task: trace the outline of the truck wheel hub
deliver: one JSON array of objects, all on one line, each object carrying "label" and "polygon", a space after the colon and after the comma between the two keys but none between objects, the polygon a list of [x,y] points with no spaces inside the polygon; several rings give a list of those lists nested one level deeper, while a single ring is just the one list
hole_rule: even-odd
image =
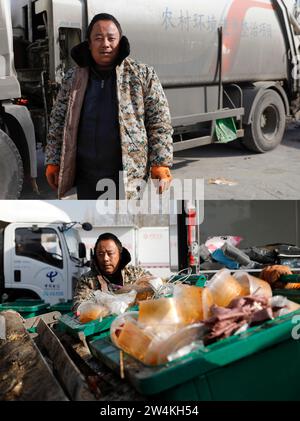
[{"label": "truck wheel hub", "polygon": [[278,114],[276,108],[270,104],[263,112],[261,116],[260,126],[263,134],[266,139],[272,140],[278,129]]}]

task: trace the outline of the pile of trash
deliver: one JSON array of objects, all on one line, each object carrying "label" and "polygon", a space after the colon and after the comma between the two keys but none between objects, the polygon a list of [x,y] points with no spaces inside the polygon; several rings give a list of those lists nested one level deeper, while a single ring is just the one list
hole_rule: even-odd
[{"label": "pile of trash", "polygon": [[217,270],[226,267],[233,270],[240,269],[260,269],[267,265],[287,265],[292,268],[300,268],[300,248],[293,245],[283,244],[279,244],[267,245],[262,247],[238,248],[243,238],[238,236],[220,236],[208,238],[206,242],[199,247],[200,261],[202,270]]},{"label": "pile of trash", "polygon": [[243,332],[249,328],[293,311],[299,309],[299,305],[290,301],[284,297],[276,296],[273,300],[263,296],[249,295],[251,296],[240,297],[233,299],[227,308],[221,307],[214,305],[211,308],[211,312],[212,316],[208,319],[204,321],[204,325],[208,328],[203,339],[204,344],[207,345],[221,339]]},{"label": "pile of trash", "polygon": [[173,288],[170,292],[167,286],[162,279],[149,276],[138,279],[135,283],[126,285],[114,292],[97,290],[90,294],[89,299],[82,302],[77,308],[78,320],[82,323],[87,323],[93,320],[100,320],[104,317],[114,314],[119,315],[123,314],[130,308],[140,304],[140,302],[166,294],[173,293]]},{"label": "pile of trash", "polygon": [[199,323],[210,315],[209,310],[213,302],[212,294],[208,288],[202,288],[182,284],[174,286],[174,293],[172,297],[162,297],[155,300],[140,301],[139,312],[129,312],[115,319],[111,326],[111,339],[117,346],[146,364],[153,365],[163,364],[169,360],[169,356],[178,350],[185,346],[193,344],[197,339],[203,330],[203,324]]},{"label": "pile of trash", "polygon": [[278,296],[273,297],[270,284],[245,272],[241,272],[232,276],[228,269],[222,269],[214,275],[205,288],[180,284],[174,284],[172,296],[158,298],[140,302],[139,311],[126,313],[116,318],[111,326],[111,340],[118,347],[147,365],[158,365],[167,363],[218,340],[240,333],[248,328],[296,310],[300,308],[300,306],[284,297]]}]

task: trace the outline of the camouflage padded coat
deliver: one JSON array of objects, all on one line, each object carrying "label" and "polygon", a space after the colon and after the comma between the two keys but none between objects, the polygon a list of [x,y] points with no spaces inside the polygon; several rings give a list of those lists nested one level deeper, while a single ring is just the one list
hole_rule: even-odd
[{"label": "camouflage padded coat", "polygon": [[[73,303],[73,311],[76,311],[80,303],[91,298],[96,290],[106,290],[113,291],[115,286],[109,282],[105,276],[99,274],[99,272],[93,267],[88,273],[82,275],[76,286],[74,296]],[[128,265],[121,270],[121,274],[123,282],[123,285],[128,284],[132,284],[140,278],[144,276],[151,276],[150,272],[145,270],[139,266]]]},{"label": "camouflage padded coat", "polygon": [[[135,199],[144,183],[148,179],[151,166],[172,166],[173,153],[172,136],[173,132],[168,103],[160,82],[153,68],[145,64],[140,63],[130,58],[125,58],[120,65],[116,66],[118,107],[119,111],[119,126],[121,143],[125,193],[127,199]],[[76,159],[77,135],[80,116],[89,77],[89,67],[76,67],[69,70],[65,76],[56,103],[52,109],[46,151],[45,164],[56,164],[60,165],[58,197],[63,197],[74,185],[76,173]]]}]

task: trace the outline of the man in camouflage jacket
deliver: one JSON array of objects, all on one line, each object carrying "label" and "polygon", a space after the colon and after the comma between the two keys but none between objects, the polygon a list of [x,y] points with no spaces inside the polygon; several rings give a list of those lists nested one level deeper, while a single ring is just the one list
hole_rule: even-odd
[{"label": "man in camouflage jacket", "polygon": [[[57,189],[59,198],[63,197],[76,183],[76,161],[80,120],[92,69],[96,67],[102,69],[96,61],[102,52],[99,62],[112,59],[115,50],[118,54],[114,61],[116,84],[117,121],[123,179],[126,199],[133,199],[139,197],[139,193],[152,172],[150,177],[160,179],[161,191],[168,188],[171,178],[169,169],[172,165],[173,154],[172,137],[172,129],[168,103],[158,78],[153,68],[127,57],[130,50],[128,40],[122,34],[120,25],[116,19],[110,15],[100,14],[95,16],[88,28],[88,40],[73,48],[72,55],[78,66],[69,70],[64,77],[61,88],[51,114],[45,161],[47,179],[52,188]],[[91,34],[99,23],[117,27],[119,35],[117,47],[110,47],[109,40],[92,41]],[[92,42],[104,44],[99,46],[93,47]],[[113,39],[110,43],[117,43]]]},{"label": "man in camouflage jacket", "polygon": [[144,277],[151,277],[151,273],[138,266],[129,265],[131,258],[129,251],[124,247],[116,236],[110,233],[100,234],[97,240],[94,249],[91,265],[91,270],[87,273],[82,275],[76,286],[74,297],[73,311],[76,311],[81,302],[91,299],[95,290],[101,290],[104,292],[110,291],[112,292],[120,289],[127,284],[132,284]]}]

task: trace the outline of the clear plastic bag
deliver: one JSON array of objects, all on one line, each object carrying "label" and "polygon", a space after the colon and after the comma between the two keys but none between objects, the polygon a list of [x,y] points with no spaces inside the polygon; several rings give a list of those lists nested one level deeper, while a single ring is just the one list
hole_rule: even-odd
[{"label": "clear plastic bag", "polygon": [[220,269],[207,283],[207,287],[212,294],[213,300],[216,305],[223,307],[227,307],[233,299],[238,297],[243,296],[248,294],[248,289],[243,285],[242,285],[233,277],[228,269]]},{"label": "clear plastic bag", "polygon": [[227,243],[233,246],[237,246],[242,240],[244,238],[237,236],[217,236],[215,237],[211,237],[206,240],[205,245],[210,252],[211,253],[212,253],[216,250],[221,248],[225,243]]},{"label": "clear plastic bag", "polygon": [[140,327],[137,321],[138,316],[138,312],[129,312],[116,318],[111,325],[110,332],[111,339],[114,344],[119,348],[143,362],[144,362],[147,351],[152,340],[154,335],[150,331],[146,332],[142,327]]},{"label": "clear plastic bag", "polygon": [[[192,349],[191,344],[201,340],[205,329],[203,324],[195,324],[186,326],[182,326],[171,324],[157,324],[145,326],[139,322],[139,312],[129,312],[116,318],[111,325],[110,332],[112,342],[118,347],[139,360],[148,365],[158,365],[163,364],[174,359],[177,352],[179,352],[178,357],[187,353]],[[178,351],[185,348],[181,353]],[[202,342],[197,345],[201,346]]]},{"label": "clear plastic bag", "polygon": [[[163,340],[159,336],[154,336],[149,346],[144,358],[145,364],[152,365],[161,365],[187,354],[193,349],[192,345],[197,341],[199,347],[203,345],[201,341],[205,331],[204,325],[200,323],[182,327],[167,338]],[[180,354],[179,351],[185,348]]]},{"label": "clear plastic bag", "polygon": [[133,304],[136,298],[137,292],[133,290],[127,293],[120,294],[116,294],[107,292],[103,292],[97,289],[94,294],[94,299],[96,304],[102,305],[108,308],[110,313],[119,315],[125,313],[125,312],[131,304]]},{"label": "clear plastic bag", "polygon": [[123,286],[120,290],[115,293],[120,294],[128,293],[132,291],[136,291],[136,298],[134,304],[138,305],[140,301],[151,299],[156,295],[156,289],[154,285],[163,285],[162,279],[149,276],[144,276],[132,284],[127,284]]},{"label": "clear plastic bag", "polygon": [[246,266],[250,264],[251,262],[250,258],[242,251],[234,246],[226,242],[225,242],[221,249],[226,257],[227,257],[242,265]]},{"label": "clear plastic bag", "polygon": [[110,336],[112,341],[116,346],[118,343],[117,339],[118,335],[116,332],[120,331],[123,327],[126,321],[137,322],[139,313],[138,311],[130,311],[115,318],[111,324],[110,331]]},{"label": "clear plastic bag", "polygon": [[209,316],[210,306],[214,303],[213,298],[211,291],[207,288],[201,288],[196,286],[182,285],[179,284],[174,287],[174,297],[177,302],[177,306],[179,309],[181,320],[183,324],[191,324],[196,323],[205,319]]},{"label": "clear plastic bag", "polygon": [[251,295],[264,296],[268,298],[272,297],[272,290],[269,284],[261,279],[253,276],[249,274],[246,272],[235,272],[234,277],[240,284],[243,288],[246,293],[244,294],[247,295]]},{"label": "clear plastic bag", "polygon": [[183,357],[186,356],[194,351],[204,348],[204,344],[202,340],[199,340],[183,346],[178,349],[175,350],[168,354],[167,358],[168,362],[171,362]]},{"label": "clear plastic bag", "polygon": [[283,296],[275,296],[271,298],[269,302],[273,310],[274,316],[275,317],[279,317],[285,315],[289,313],[297,310],[300,309],[300,305],[290,300]]},{"label": "clear plastic bag", "polygon": [[87,323],[94,320],[101,320],[101,319],[109,314],[109,309],[106,307],[93,302],[85,301],[87,302],[84,302],[79,305],[77,310],[79,314],[79,321],[82,323]]},{"label": "clear plastic bag", "polygon": [[144,301],[140,303],[139,314],[139,323],[145,326],[150,326],[164,324],[181,324],[182,322],[180,310],[179,306],[178,308],[177,300],[173,297],[166,298],[164,297],[156,300],[152,300]]},{"label": "clear plastic bag", "polygon": [[156,300],[151,300],[140,302],[139,323],[145,326],[164,325],[175,325],[182,326],[199,322],[208,317],[211,305],[213,304],[213,298],[211,293],[207,288],[203,288],[181,284],[174,285],[173,297],[163,297]]}]

